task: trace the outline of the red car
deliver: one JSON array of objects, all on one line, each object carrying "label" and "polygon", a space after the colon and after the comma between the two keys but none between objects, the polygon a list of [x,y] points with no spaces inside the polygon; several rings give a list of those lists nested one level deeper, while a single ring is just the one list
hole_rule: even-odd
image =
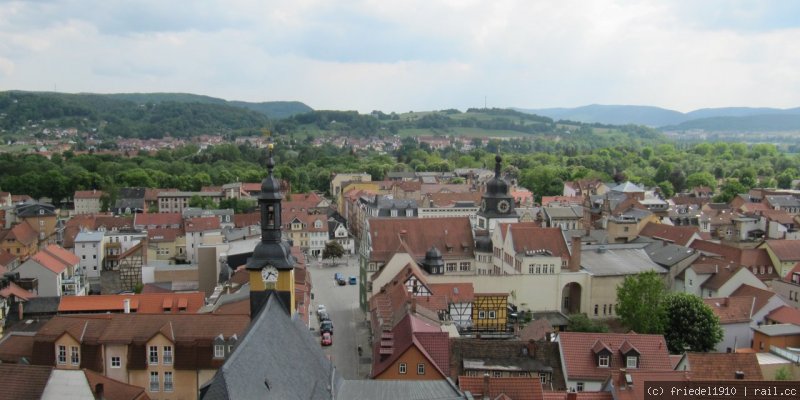
[{"label": "red car", "polygon": [[322,334],[321,343],[323,346],[328,346],[332,345],[332,336],[330,333],[326,332],[325,332]]}]

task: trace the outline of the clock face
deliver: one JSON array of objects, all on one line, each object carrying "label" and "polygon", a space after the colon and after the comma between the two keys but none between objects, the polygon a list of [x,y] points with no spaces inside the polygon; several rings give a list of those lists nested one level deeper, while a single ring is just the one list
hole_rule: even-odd
[{"label": "clock face", "polygon": [[502,200],[498,202],[497,206],[497,210],[500,212],[504,213],[509,211],[510,209],[510,204],[508,200]]},{"label": "clock face", "polygon": [[276,282],[278,278],[278,272],[276,268],[273,266],[269,265],[265,267],[261,270],[262,279],[265,283],[272,282]]}]

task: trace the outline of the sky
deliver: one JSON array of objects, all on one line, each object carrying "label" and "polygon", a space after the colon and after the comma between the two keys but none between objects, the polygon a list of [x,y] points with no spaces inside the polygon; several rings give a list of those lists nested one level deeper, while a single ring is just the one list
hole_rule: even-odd
[{"label": "sky", "polygon": [[754,0],[575,1],[507,0],[121,0],[1,0],[0,5],[0,90],[54,91],[72,93],[184,92],[242,101],[300,101],[315,109],[399,112],[488,107],[546,108],[604,104],[651,105],[687,112],[699,108],[734,106],[793,108],[800,106],[800,1]]}]

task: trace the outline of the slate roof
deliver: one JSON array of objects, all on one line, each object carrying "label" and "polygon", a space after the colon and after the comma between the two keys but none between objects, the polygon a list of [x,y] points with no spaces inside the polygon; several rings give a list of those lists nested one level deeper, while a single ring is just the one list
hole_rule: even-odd
[{"label": "slate roof", "polygon": [[74,195],[74,199],[100,199],[104,193],[103,191],[91,190],[82,191],[78,190],[80,191],[75,191]]},{"label": "slate roof", "polygon": [[441,400],[455,400],[464,398],[450,380],[427,380],[423,381],[383,380],[346,380],[341,383],[337,394],[337,398],[352,400],[428,400],[432,399]]},{"label": "slate roof", "polygon": [[769,325],[762,325],[758,327],[753,329],[768,336],[793,336],[800,335],[800,325],[790,324],[771,324]]},{"label": "slate roof", "polygon": [[755,297],[747,296],[735,297],[734,296],[723,298],[707,298],[703,299],[704,303],[711,308],[714,313],[719,319],[721,324],[745,323],[750,321],[752,316],[752,311],[755,301]]},{"label": "slate roof", "polygon": [[200,399],[206,400],[219,399],[331,399],[335,390],[340,386],[341,380],[317,342],[310,334],[308,328],[299,321],[291,319],[276,296],[270,296],[262,310],[242,336],[232,353],[210,381],[200,389]]},{"label": "slate roof", "polygon": [[414,259],[421,259],[433,245],[441,250],[444,259],[453,258],[472,258],[474,249],[471,224],[468,217],[458,217],[456,218],[432,218],[428,219],[408,218],[375,218],[369,220],[369,232],[372,249],[370,260],[388,261],[401,247],[401,237]]},{"label": "slate roof", "polygon": [[459,386],[461,390],[465,392],[469,391],[475,398],[482,398],[488,395],[489,399],[497,399],[499,396],[504,395],[513,400],[539,400],[543,397],[542,386],[538,377],[488,377],[488,393],[484,393],[484,377],[459,376]]},{"label": "slate roof", "polygon": [[693,238],[695,234],[699,234],[699,228],[694,226],[673,226],[665,224],[659,224],[650,222],[640,231],[639,235],[670,242],[678,245],[685,246],[689,243],[689,240]]},{"label": "slate roof", "polygon": [[735,379],[737,371],[744,372],[745,379],[752,380],[763,380],[763,375],[757,357],[755,353],[701,353],[689,352],[684,355],[684,360],[688,362],[688,368],[692,373],[692,377],[699,380],[728,380]]},{"label": "slate roof", "polygon": [[[640,351],[639,370],[671,370],[671,364],[665,338],[661,335],[640,334],[598,333],[561,332],[558,337],[559,345],[564,365],[565,376],[570,380],[582,379],[591,380],[604,380],[611,374],[626,366],[625,360],[619,352],[620,348],[626,341]],[[610,363],[608,368],[598,367],[591,348],[599,341],[611,349]]]},{"label": "slate roof", "polygon": [[201,292],[184,292],[182,293],[147,293],[127,295],[104,295],[82,296],[64,296],[59,306],[58,313],[66,313],[83,312],[87,313],[98,312],[122,312],[124,308],[124,299],[130,300],[131,312],[139,314],[163,314],[167,313],[164,306],[168,305],[171,313],[176,314],[180,312],[195,313],[204,305],[205,295]]},{"label": "slate roof", "polygon": [[649,271],[654,271],[657,273],[667,273],[665,268],[653,262],[642,247],[637,248],[629,246],[599,245],[587,245],[582,247],[581,258],[581,266],[592,274],[598,276],[609,276],[634,274]]},{"label": "slate roof", "polygon": [[9,364],[0,364],[0,374],[3,380],[2,397],[8,399],[37,399],[41,398],[50,376],[53,367],[49,366]]},{"label": "slate roof", "polygon": [[695,250],[681,245],[669,244],[662,242],[656,241],[646,247],[645,251],[652,261],[664,267],[669,268],[693,256],[696,252]]}]

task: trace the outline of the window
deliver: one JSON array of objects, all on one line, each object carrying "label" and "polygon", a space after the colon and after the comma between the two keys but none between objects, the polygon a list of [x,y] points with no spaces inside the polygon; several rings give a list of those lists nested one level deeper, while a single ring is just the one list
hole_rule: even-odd
[{"label": "window", "polygon": [[419,363],[417,366],[417,374],[420,375],[424,375],[425,373],[425,367],[424,363]]},{"label": "window", "polygon": [[626,367],[629,368],[636,368],[637,366],[638,357],[634,356],[627,356],[626,361]]},{"label": "window", "polygon": [[149,388],[151,392],[158,392],[159,390],[159,373],[156,371],[151,371],[150,374],[150,383]]},{"label": "window", "polygon": [[149,364],[153,365],[157,365],[158,363],[158,347],[156,346],[149,346]]},{"label": "window", "polygon": [[496,317],[496,312],[495,310],[492,310],[488,311],[488,318],[491,319],[495,319]]},{"label": "window", "polygon": [[577,391],[582,392],[584,389],[584,383],[582,382],[577,382],[576,386],[577,390]]},{"label": "window", "polygon": [[609,366],[610,356],[608,355],[600,355],[598,359],[598,366],[601,367],[607,367]]},{"label": "window", "polygon": [[225,354],[224,353],[224,345],[215,345],[214,348],[214,358],[224,358]]},{"label": "window", "polygon": [[111,359],[111,367],[114,368],[120,368],[121,366],[121,358],[118,356],[112,356]]},{"label": "window", "polygon": [[548,375],[545,373],[539,373],[539,379],[541,384],[547,384],[548,382]]},{"label": "window", "polygon": [[172,392],[173,390],[173,374],[171,371],[168,371],[164,372],[164,391],[167,392]]},{"label": "window", "polygon": [[412,217],[413,215],[413,209],[406,209],[406,216],[408,217]]},{"label": "window", "polygon": [[172,347],[170,346],[164,346],[163,349],[163,361],[165,365],[171,365],[173,362],[173,356]]},{"label": "window", "polygon": [[407,364],[405,363],[400,363],[399,366],[399,373],[402,374],[406,374],[407,372]]},{"label": "window", "polygon": [[479,311],[478,312],[478,319],[484,319],[486,318],[485,311],[481,310]]},{"label": "window", "polygon": [[456,263],[447,263],[446,265],[446,269],[448,272],[452,272],[456,271]]},{"label": "window", "polygon": [[596,316],[598,315],[598,311],[599,307],[597,304],[595,304],[594,309],[594,315]]},{"label": "window", "polygon": [[502,377],[502,372],[500,371],[493,371],[493,376],[496,377]]},{"label": "window", "polygon": [[71,364],[75,366],[80,365],[79,349],[77,346],[71,346]]},{"label": "window", "polygon": [[461,262],[459,266],[459,270],[463,272],[464,271],[469,271],[470,269],[470,263],[468,262]]},{"label": "window", "polygon": [[57,363],[60,364],[66,364],[66,346],[62,345],[58,345],[58,358]]}]

